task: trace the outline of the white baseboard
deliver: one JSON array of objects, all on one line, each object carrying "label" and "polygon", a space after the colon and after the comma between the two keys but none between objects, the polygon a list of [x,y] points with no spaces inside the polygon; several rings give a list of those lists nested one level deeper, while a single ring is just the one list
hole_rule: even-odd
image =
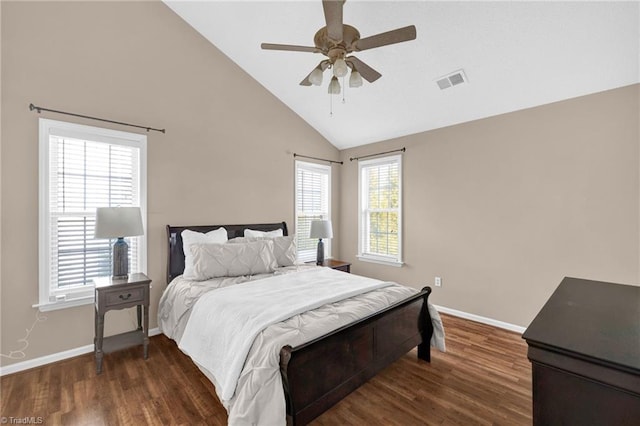
[{"label": "white baseboard", "polygon": [[462,318],[489,325],[515,332],[522,334],[527,329],[524,327],[504,322],[485,317],[441,306],[437,305],[434,305],[438,311],[443,313],[448,314]]},{"label": "white baseboard", "polygon": [[[0,376],[2,376],[34,368],[66,359],[93,352],[95,347],[92,343],[84,346],[56,353],[28,360],[12,364],[4,367],[0,367]],[[160,334],[160,331],[158,327],[149,330],[149,336],[154,336]]]}]

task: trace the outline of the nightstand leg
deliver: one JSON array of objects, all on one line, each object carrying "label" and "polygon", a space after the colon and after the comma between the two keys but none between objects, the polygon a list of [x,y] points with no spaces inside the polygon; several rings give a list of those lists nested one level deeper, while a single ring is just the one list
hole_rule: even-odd
[{"label": "nightstand leg", "polygon": [[96,370],[97,374],[101,374],[102,370],[103,352],[102,348],[103,346],[104,322],[104,314],[101,315],[96,312],[95,322],[96,324],[95,352],[96,364]]},{"label": "nightstand leg", "polygon": [[143,327],[144,337],[143,343],[144,351],[144,359],[148,359],[148,344],[149,340],[148,336],[149,324],[149,306],[147,305],[148,306],[144,306],[144,329]]},{"label": "nightstand leg", "polygon": [[142,325],[142,305],[137,305],[137,318],[138,330],[143,330]]}]

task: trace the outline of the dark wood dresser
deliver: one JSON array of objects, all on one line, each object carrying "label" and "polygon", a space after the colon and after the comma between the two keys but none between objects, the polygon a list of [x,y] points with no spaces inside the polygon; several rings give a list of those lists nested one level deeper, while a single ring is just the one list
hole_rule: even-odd
[{"label": "dark wood dresser", "polygon": [[565,277],[522,336],[528,343],[528,357],[532,364],[533,408],[533,425],[640,425],[640,287]]}]

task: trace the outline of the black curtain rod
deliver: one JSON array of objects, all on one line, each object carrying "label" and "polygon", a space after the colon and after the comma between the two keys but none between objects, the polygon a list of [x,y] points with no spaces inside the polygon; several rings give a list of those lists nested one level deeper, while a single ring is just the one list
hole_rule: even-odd
[{"label": "black curtain rod", "polygon": [[298,153],[293,153],[294,158],[296,157],[300,157],[312,159],[320,161],[323,161],[331,163],[340,164],[342,165],[344,163],[341,161],[337,161],[308,156],[304,155],[296,154]]},{"label": "black curtain rod", "polygon": [[397,152],[405,152],[406,150],[406,148],[404,146],[403,148],[374,154],[367,155],[359,157],[354,157],[350,158],[350,161],[358,160],[371,157],[387,154]]},{"label": "black curtain rod", "polygon": [[152,130],[155,131],[165,133],[165,129],[158,129],[146,126],[142,126],[138,125],[121,122],[105,119],[89,116],[73,113],[61,111],[57,110],[49,109],[42,107],[36,106],[32,103],[28,106],[31,111],[35,110],[39,113],[45,111],[78,117],[88,119],[111,123],[144,129],[148,132]]}]

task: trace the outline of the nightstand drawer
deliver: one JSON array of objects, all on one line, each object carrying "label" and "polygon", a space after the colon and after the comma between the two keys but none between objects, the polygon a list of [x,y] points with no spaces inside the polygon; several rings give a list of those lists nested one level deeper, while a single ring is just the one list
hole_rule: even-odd
[{"label": "nightstand drawer", "polygon": [[133,305],[143,304],[145,297],[145,287],[138,287],[136,288],[129,288],[116,291],[110,291],[105,294],[106,298],[105,308],[109,308],[134,306]]}]

